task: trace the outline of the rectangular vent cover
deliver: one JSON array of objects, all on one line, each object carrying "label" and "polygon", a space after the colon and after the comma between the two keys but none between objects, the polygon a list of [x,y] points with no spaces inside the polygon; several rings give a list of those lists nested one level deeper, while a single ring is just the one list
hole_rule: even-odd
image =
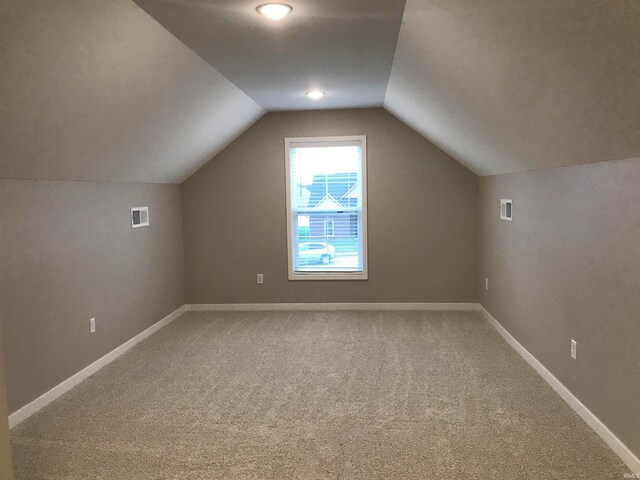
[{"label": "rectangular vent cover", "polygon": [[510,199],[501,199],[500,204],[500,218],[503,220],[512,221],[513,207],[513,201]]},{"label": "rectangular vent cover", "polygon": [[131,220],[132,228],[144,227],[149,225],[149,211],[148,207],[135,207],[131,209]]}]

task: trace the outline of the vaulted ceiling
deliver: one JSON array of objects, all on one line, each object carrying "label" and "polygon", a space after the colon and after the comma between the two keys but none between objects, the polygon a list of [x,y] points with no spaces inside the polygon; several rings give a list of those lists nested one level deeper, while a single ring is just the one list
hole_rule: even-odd
[{"label": "vaulted ceiling", "polygon": [[181,183],[265,113],[260,106],[174,37],[130,0],[4,0],[0,5],[0,178],[175,183]]},{"label": "vaulted ceiling", "polygon": [[[381,106],[385,97],[406,0],[292,0],[293,12],[281,21],[274,22],[257,13],[256,6],[264,2],[253,0],[134,0],[144,9],[194,51],[267,110],[293,110],[315,108],[344,108]],[[327,94],[321,103],[311,103],[304,93],[318,88]]]},{"label": "vaulted ceiling", "polygon": [[[268,111],[383,106],[480,176],[638,156],[640,150],[640,0],[288,0],[294,11],[281,22],[272,22],[257,13],[255,0],[135,0],[46,0],[5,0],[0,6],[0,178],[162,182],[179,184]],[[314,87],[327,93],[317,102],[303,94]]]},{"label": "vaulted ceiling", "polygon": [[479,175],[490,175],[524,170],[634,157],[640,153],[640,0],[408,0],[385,103],[387,109]]}]

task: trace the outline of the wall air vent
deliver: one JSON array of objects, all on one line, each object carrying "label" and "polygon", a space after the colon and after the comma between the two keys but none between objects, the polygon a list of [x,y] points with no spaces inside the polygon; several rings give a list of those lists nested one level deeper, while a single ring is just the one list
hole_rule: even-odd
[{"label": "wall air vent", "polygon": [[149,225],[149,207],[135,207],[131,209],[131,222],[132,228],[137,228],[144,227]]},{"label": "wall air vent", "polygon": [[510,199],[501,199],[500,204],[500,218],[503,220],[512,221],[513,207],[513,201]]}]

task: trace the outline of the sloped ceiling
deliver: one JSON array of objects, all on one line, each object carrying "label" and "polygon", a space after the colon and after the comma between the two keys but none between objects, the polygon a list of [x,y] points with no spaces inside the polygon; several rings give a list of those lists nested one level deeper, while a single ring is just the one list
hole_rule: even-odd
[{"label": "sloped ceiling", "polygon": [[479,175],[486,175],[631,157],[640,155],[640,0],[408,0],[385,102],[387,109]]},{"label": "sloped ceiling", "polygon": [[[281,21],[274,22],[255,12],[260,0],[134,0],[140,6],[220,72],[267,110],[325,109],[382,106],[391,70],[396,44],[406,0],[290,0],[293,11]],[[314,88],[327,92],[322,101],[316,103],[304,94]]]},{"label": "sloped ceiling", "polygon": [[185,46],[130,0],[5,0],[0,3],[0,178],[179,183],[209,160],[264,113],[261,107]]},{"label": "sloped ceiling", "polygon": [[[180,183],[198,169],[268,110],[363,107],[384,104],[385,108],[479,175],[486,175],[640,156],[640,0],[406,0],[381,0],[289,0],[295,11],[281,23],[270,23],[254,11],[258,3],[250,0],[135,0],[181,38],[176,38],[131,0],[3,0],[0,9],[0,178],[153,182]],[[327,96],[315,103],[303,95],[311,87],[327,91]]]}]

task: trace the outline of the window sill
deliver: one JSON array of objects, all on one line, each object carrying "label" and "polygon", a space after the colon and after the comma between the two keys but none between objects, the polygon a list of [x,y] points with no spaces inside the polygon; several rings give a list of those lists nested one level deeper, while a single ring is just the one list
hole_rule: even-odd
[{"label": "window sill", "polygon": [[348,281],[368,280],[368,275],[366,272],[350,273],[328,272],[330,273],[308,272],[310,273],[302,272],[289,272],[289,281],[304,281],[306,280],[323,281],[327,280],[332,281],[336,280],[341,281],[347,280]]}]

